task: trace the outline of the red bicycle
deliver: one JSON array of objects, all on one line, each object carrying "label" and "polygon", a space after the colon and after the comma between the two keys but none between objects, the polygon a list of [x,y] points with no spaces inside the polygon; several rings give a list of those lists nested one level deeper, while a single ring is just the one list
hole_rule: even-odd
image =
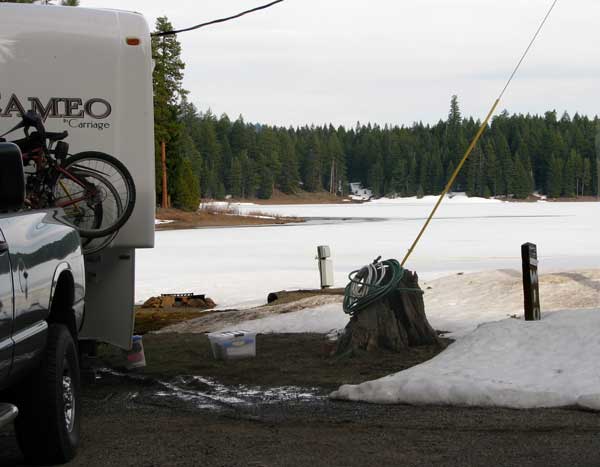
[{"label": "red bicycle", "polygon": [[33,209],[43,209],[51,207],[61,208],[64,212],[64,220],[76,228],[83,239],[89,244],[93,239],[104,238],[112,238],[131,216],[134,207],[136,194],[134,182],[127,168],[117,158],[104,153],[91,151],[70,155],[68,143],[64,141],[68,136],[68,132],[53,133],[45,130],[41,116],[33,112],[28,112],[23,117],[21,122],[9,131],[0,136],[0,141],[6,141],[3,137],[23,127],[26,138],[13,141],[21,150],[27,177],[26,184],[28,205]]}]

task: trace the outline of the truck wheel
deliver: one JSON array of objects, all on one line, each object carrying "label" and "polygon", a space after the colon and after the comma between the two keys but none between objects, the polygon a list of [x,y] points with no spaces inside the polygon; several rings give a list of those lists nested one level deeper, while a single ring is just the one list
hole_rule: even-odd
[{"label": "truck wheel", "polygon": [[15,423],[15,427],[18,443],[26,459],[35,463],[51,464],[65,463],[74,458],[80,440],[80,375],[77,352],[73,338],[65,325],[51,324],[48,333],[48,341],[42,362],[36,373],[26,381],[23,387],[25,394],[19,407],[20,413]]}]

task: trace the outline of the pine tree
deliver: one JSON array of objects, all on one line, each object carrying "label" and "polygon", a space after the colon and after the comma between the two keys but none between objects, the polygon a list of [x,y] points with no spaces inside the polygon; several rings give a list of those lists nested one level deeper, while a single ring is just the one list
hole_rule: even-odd
[{"label": "pine tree", "polygon": [[524,199],[530,195],[532,191],[532,184],[530,176],[525,167],[520,156],[518,155],[514,158],[516,159],[514,172],[515,174],[513,184],[513,190],[515,198]]},{"label": "pine tree", "polygon": [[177,168],[177,179],[174,205],[184,210],[191,211],[195,211],[198,209],[200,201],[200,190],[198,177],[195,175],[192,164],[188,159],[184,158]]},{"label": "pine tree", "polygon": [[456,167],[466,148],[466,141],[464,135],[462,114],[461,114],[457,95],[452,95],[450,109],[448,116],[446,135],[449,161],[451,161],[453,166]]},{"label": "pine tree", "polygon": [[253,160],[252,160],[247,156],[247,152],[243,150],[241,158],[243,177],[243,197],[248,198],[252,198],[256,196],[256,192],[258,187],[258,176],[257,172],[256,165]]},{"label": "pine tree", "polygon": [[[182,85],[184,64],[180,57],[181,47],[176,36],[152,37],[152,47],[155,66],[153,71],[154,105],[156,180],[156,192],[159,198],[162,194],[161,147],[162,142],[166,143],[168,153],[167,155],[168,179],[177,180],[176,171],[180,161],[176,153],[170,151],[176,146],[177,141],[181,136],[182,126],[178,119],[179,107],[182,98],[187,94]],[[156,31],[161,32],[172,30],[172,26],[166,17],[159,17],[156,21]]]},{"label": "pine tree", "polygon": [[328,171],[330,175],[328,182],[328,187],[331,193],[336,194],[338,187],[338,182],[345,182],[345,166],[344,155],[342,147],[336,132],[335,130],[330,129],[331,132],[327,141],[327,159],[329,163]]},{"label": "pine tree", "polygon": [[370,167],[367,179],[367,183],[368,187],[372,190],[375,196],[383,196],[384,174],[382,165],[379,161]]},{"label": "pine tree", "polygon": [[498,167],[501,172],[501,176],[499,177],[498,192],[506,196],[512,194],[514,190],[513,184],[515,176],[514,165],[509,145],[504,134],[498,131],[497,130],[494,140],[494,146],[498,163]]},{"label": "pine tree", "polygon": [[581,194],[584,195],[587,193],[590,194],[590,187],[592,179],[592,170],[591,163],[589,159],[584,159],[584,165],[582,179],[582,183]]},{"label": "pine tree", "polygon": [[402,159],[398,159],[394,167],[392,174],[392,180],[390,184],[391,188],[391,194],[401,196],[406,195],[407,174],[406,169],[406,161]]},{"label": "pine tree", "polygon": [[296,192],[298,188],[299,177],[299,173],[297,157],[295,147],[289,135],[285,132],[280,136],[281,166],[278,181],[279,187],[282,192],[289,194]]},{"label": "pine tree", "polygon": [[[450,161],[446,169],[446,180],[450,181],[454,173],[455,169],[454,162],[452,161]],[[450,192],[454,190],[454,183],[450,188]]]},{"label": "pine tree", "polygon": [[564,165],[563,188],[563,195],[569,197],[575,197],[577,194],[577,154],[575,150],[571,150],[569,156]]},{"label": "pine tree", "polygon": [[311,139],[308,149],[305,168],[304,188],[308,191],[314,192],[320,190],[322,186],[321,183],[321,145],[318,138],[315,133]]},{"label": "pine tree", "polygon": [[432,155],[431,168],[431,194],[440,194],[444,187],[444,174],[443,167],[441,161],[439,150],[435,150]]},{"label": "pine tree", "polygon": [[553,155],[552,155],[550,160],[548,176],[546,183],[546,191],[548,195],[552,198],[557,198],[561,196],[563,189],[563,183],[562,179],[563,175],[563,165],[561,160]]},{"label": "pine tree", "polygon": [[492,141],[490,140],[484,145],[484,149],[486,164],[485,176],[486,184],[489,188],[490,196],[496,196],[500,193],[499,188],[500,170],[496,156],[495,149]]},{"label": "pine tree", "polygon": [[265,164],[263,164],[260,169],[260,182],[258,192],[258,198],[263,199],[268,199],[272,196],[273,192],[273,185],[274,181],[272,173],[269,167]]},{"label": "pine tree", "polygon": [[242,164],[239,157],[234,157],[232,161],[230,172],[231,193],[233,197],[238,198],[243,198],[243,183]]}]

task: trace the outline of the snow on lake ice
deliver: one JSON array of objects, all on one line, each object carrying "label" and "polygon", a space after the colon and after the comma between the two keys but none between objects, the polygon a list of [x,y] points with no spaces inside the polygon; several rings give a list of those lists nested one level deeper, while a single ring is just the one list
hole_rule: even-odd
[{"label": "snow on lake ice", "polygon": [[[435,200],[429,197],[420,200],[412,199],[381,200],[362,204],[261,206],[265,214],[336,219],[334,222],[319,220],[300,225],[201,229],[156,232],[156,249],[136,251],[136,301],[161,293],[194,291],[211,297],[223,308],[252,306],[264,303],[269,292],[286,289],[316,288],[320,285],[316,259],[316,246],[324,244],[331,246],[336,286],[345,286],[349,272],[371,261],[378,256],[401,259],[429,213]],[[435,219],[406,266],[418,272],[422,279],[431,279],[461,271],[467,272],[506,268],[520,270],[520,244],[529,241],[537,244],[540,258],[540,272],[598,267],[600,263],[600,243],[597,239],[600,225],[600,203],[511,203],[454,196],[442,204]],[[256,210],[256,206],[239,205],[240,212]]]},{"label": "snow on lake ice", "polygon": [[497,406],[522,409],[550,407],[576,406],[600,411],[600,340],[597,333],[600,328],[600,310],[573,310],[550,313],[541,321],[531,322],[509,319],[480,325],[475,331],[452,344],[446,350],[430,361],[390,376],[357,385],[344,385],[332,394],[331,398],[378,403],[436,404],[472,406]]}]

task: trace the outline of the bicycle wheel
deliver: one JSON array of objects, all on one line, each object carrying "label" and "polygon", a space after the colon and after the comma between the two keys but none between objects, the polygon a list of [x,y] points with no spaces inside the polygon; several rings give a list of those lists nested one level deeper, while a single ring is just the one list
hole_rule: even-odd
[{"label": "bicycle wheel", "polygon": [[82,251],[84,255],[91,255],[97,253],[110,245],[111,243],[118,234],[118,231],[104,237],[92,238],[87,238],[83,239],[82,244]]},{"label": "bicycle wheel", "polygon": [[[114,157],[104,153],[91,151],[75,154],[67,159],[62,167],[66,172],[77,171],[82,171],[89,174],[97,174],[96,181],[101,179],[106,182],[99,196],[107,195],[102,203],[103,217],[100,227],[80,229],[80,235],[89,238],[105,237],[119,230],[129,219],[135,206],[136,192],[133,178],[123,163]],[[90,204],[97,203],[98,199],[94,199],[94,194],[92,189],[88,195]],[[118,210],[117,197],[122,209]]]},{"label": "bicycle wheel", "polygon": [[67,174],[59,173],[53,188],[53,205],[63,209],[65,221],[76,228],[83,240],[84,247],[93,239],[102,236],[98,234],[114,224],[115,220],[122,216],[123,208],[120,197],[118,192],[107,179],[97,173],[81,169],[70,169]]}]

